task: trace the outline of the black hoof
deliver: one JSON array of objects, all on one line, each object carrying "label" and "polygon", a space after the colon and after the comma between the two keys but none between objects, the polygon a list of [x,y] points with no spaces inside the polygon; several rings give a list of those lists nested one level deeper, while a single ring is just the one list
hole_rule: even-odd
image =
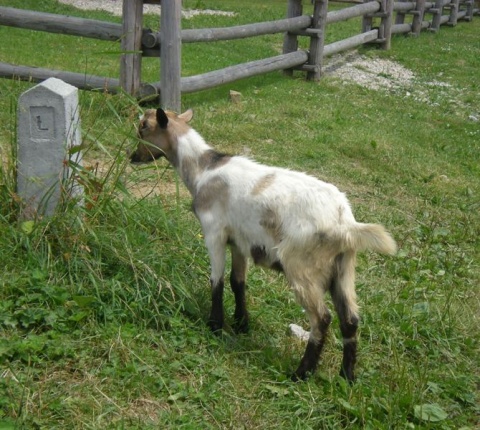
[{"label": "black hoof", "polygon": [[305,381],[308,379],[309,374],[308,374],[305,372],[298,372],[298,371],[293,374],[292,374],[290,378],[292,382],[296,382]]},{"label": "black hoof", "polygon": [[353,373],[352,371],[348,372],[343,368],[340,371],[339,375],[343,378],[351,385],[355,382],[355,378]]},{"label": "black hoof", "polygon": [[245,334],[249,332],[249,324],[248,319],[243,318],[239,320],[235,319],[233,326],[235,333],[240,334]]},{"label": "black hoof", "polygon": [[215,334],[221,334],[223,326],[223,323],[217,321],[211,320],[209,322],[208,320],[208,325],[211,331]]}]

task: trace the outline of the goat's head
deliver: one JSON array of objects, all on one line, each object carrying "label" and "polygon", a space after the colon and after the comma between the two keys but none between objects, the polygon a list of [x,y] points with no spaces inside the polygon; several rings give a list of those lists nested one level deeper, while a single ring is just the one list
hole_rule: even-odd
[{"label": "goat's head", "polygon": [[180,115],[170,111],[166,111],[159,109],[148,109],[141,118],[138,127],[138,134],[139,142],[135,150],[130,155],[131,162],[145,162],[152,161],[161,157],[165,156],[170,162],[174,162],[177,148],[177,138],[189,130],[188,122],[193,118],[193,111],[189,109]]}]

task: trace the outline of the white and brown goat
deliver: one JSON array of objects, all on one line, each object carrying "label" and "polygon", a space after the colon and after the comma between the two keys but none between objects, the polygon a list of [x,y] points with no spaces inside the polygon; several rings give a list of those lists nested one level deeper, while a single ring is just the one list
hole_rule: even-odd
[{"label": "white and brown goat", "polygon": [[232,256],[232,268],[230,282],[235,298],[234,328],[239,332],[247,332],[249,323],[245,297],[245,284],[248,258],[255,263],[284,273],[297,299],[308,315],[311,328],[310,335],[304,355],[292,379],[305,379],[307,374],[315,371],[324,343],[331,316],[323,296],[329,291],[339,318],[343,342],[343,361],[340,374],[353,382],[357,345],[356,335],[359,319],[354,282],[356,251],[368,249],[392,255],[396,250],[396,243],[381,225],[356,223],[347,198],[334,186],[302,173],[263,165],[241,156],[231,156],[217,152],[189,125],[193,112],[189,110],[179,115],[161,109],[145,111],[139,125],[140,143],[130,157],[133,162],[147,162],[164,155],[175,168],[193,197],[193,209],[201,224],[211,263],[212,304],[209,325],[213,331],[221,331],[224,321],[223,301],[226,248],[230,248]]}]

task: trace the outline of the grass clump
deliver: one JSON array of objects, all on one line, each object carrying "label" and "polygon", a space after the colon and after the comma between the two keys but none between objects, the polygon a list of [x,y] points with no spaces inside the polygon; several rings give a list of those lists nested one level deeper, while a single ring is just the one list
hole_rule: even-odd
[{"label": "grass clump", "polygon": [[[361,50],[368,58],[393,60],[412,70],[418,79],[407,89],[424,95],[416,99],[400,90],[373,90],[326,75],[319,84],[307,83],[299,73],[293,79],[274,73],[184,97],[184,107],[195,107],[194,127],[221,151],[248,154],[259,161],[305,171],[335,184],[348,193],[358,220],[385,224],[400,244],[398,256],[387,258],[367,253],[359,256],[357,287],[362,313],[357,383],[350,388],[337,375],[341,358],[341,337],[335,320],[317,374],[306,383],[292,384],[288,378],[303,352],[304,344],[286,335],[288,323],[307,324],[281,276],[255,268],[250,269],[248,299],[251,316],[251,334],[235,337],[228,328],[221,339],[211,335],[205,326],[209,308],[208,259],[198,224],[190,211],[190,199],[165,161],[132,169],[125,154],[135,141],[134,123],[141,109],[128,97],[81,92],[80,101],[85,165],[76,171],[85,189],[85,205],[60,207],[52,218],[18,222],[15,190],[16,100],[32,84],[0,79],[0,238],[0,255],[3,267],[0,283],[0,428],[169,428],[173,429],[256,428],[373,428],[472,429],[478,427],[479,258],[479,126],[478,71],[480,52],[475,42],[480,20],[412,38],[394,37],[391,51]],[[66,69],[78,71],[79,64],[105,68],[107,74],[116,75],[118,56],[103,56],[107,45],[83,39],[82,63],[71,48],[79,38],[62,37],[66,55],[42,57],[40,47],[24,45],[20,30],[0,29],[7,43],[0,46],[3,61],[54,67],[59,60]],[[271,20],[284,16],[285,1],[243,2],[204,0],[201,7],[236,11],[238,18],[199,17],[185,23],[185,27],[218,26],[251,22],[252,15]],[[271,55],[282,40],[272,36],[236,42],[235,49],[223,49],[218,64],[227,65],[253,55]],[[217,47],[213,44],[185,48],[185,75],[202,72]],[[117,19],[100,12],[80,12],[48,0],[10,5],[112,20]],[[149,59],[145,64],[147,80],[157,80],[158,66]],[[57,39],[39,32],[34,38],[43,48]],[[228,102],[229,88],[243,93],[239,105]],[[226,293],[227,316],[233,312],[233,297]],[[451,87],[426,85],[433,81],[447,83]],[[21,44],[25,50],[10,49]]]}]

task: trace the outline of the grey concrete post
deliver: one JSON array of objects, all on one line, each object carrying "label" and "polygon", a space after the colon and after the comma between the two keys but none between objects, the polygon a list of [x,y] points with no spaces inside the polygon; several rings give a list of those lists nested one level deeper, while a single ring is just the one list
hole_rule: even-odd
[{"label": "grey concrete post", "polygon": [[81,144],[79,109],[78,98],[78,89],[56,78],[50,78],[28,90],[20,96],[18,106],[18,125],[17,192],[23,203],[20,218],[27,219],[52,215],[60,202],[67,196],[81,197],[83,189],[73,178],[72,164],[81,165],[82,159],[81,151],[76,147]]}]

